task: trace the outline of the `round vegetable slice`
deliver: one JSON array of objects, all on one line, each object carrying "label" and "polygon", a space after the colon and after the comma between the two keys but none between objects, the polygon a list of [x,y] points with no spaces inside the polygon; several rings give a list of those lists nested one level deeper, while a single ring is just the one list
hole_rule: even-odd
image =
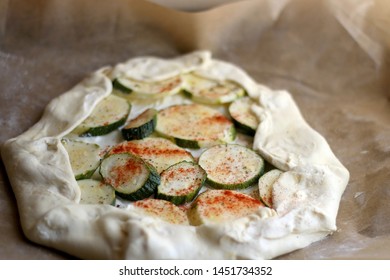
[{"label": "round vegetable slice", "polygon": [[172,165],[182,161],[189,161],[193,163],[194,159],[190,152],[189,152],[166,139],[158,137],[150,137],[140,140],[136,140],[124,142],[117,145],[112,148],[109,152],[109,154],[126,153],[131,153],[136,155],[140,157],[145,161],[154,167],[155,167],[159,174],[160,173]]},{"label": "round vegetable slice", "polygon": [[151,166],[147,164],[140,158],[134,155],[126,153],[120,154],[112,154],[103,159],[100,168],[100,173],[105,183],[111,185],[116,191],[117,195],[132,201],[144,199],[151,196],[155,191],[160,182],[160,177],[156,170]]},{"label": "round vegetable slice", "polygon": [[131,95],[137,98],[161,98],[178,93],[182,87],[182,80],[181,76],[177,76],[164,80],[155,82],[151,82],[139,81],[129,78],[125,77],[120,77],[116,78],[113,82],[113,87],[118,90],[122,92],[127,94],[131,93]]},{"label": "round vegetable slice", "polygon": [[192,225],[196,225],[228,222],[240,218],[258,211],[259,208],[265,206],[259,201],[249,196],[236,191],[226,190],[209,190],[199,195],[189,210],[189,220]]},{"label": "round vegetable slice", "polygon": [[121,131],[124,139],[127,140],[142,139],[148,136],[153,133],[156,125],[157,115],[157,110],[151,108],[144,111],[134,119],[129,122]]},{"label": "round vegetable slice", "polygon": [[80,188],[81,194],[80,204],[106,204],[115,205],[115,201],[116,199],[115,194],[115,190],[109,185],[105,184],[101,181],[90,179],[85,179],[80,181],[79,179],[78,184]]},{"label": "round vegetable slice", "polygon": [[157,120],[156,131],[163,136],[174,140],[177,145],[187,148],[196,148],[209,147],[217,144],[233,142],[236,135],[234,125],[229,119],[219,112],[206,106],[198,104],[188,104],[186,105],[177,105],[171,106],[160,111],[157,116]]},{"label": "round vegetable slice", "polygon": [[223,104],[231,102],[236,99],[244,95],[245,91],[242,87],[235,83],[230,81],[222,81],[222,82],[206,78],[193,74],[185,74],[184,77],[184,86],[185,94],[189,95],[194,101],[209,104]]},{"label": "round vegetable slice", "polygon": [[258,184],[259,190],[259,194],[261,199],[265,205],[272,208],[272,194],[273,186],[277,179],[280,177],[283,172],[277,169],[274,169],[267,172],[263,175],[260,178]]},{"label": "round vegetable slice", "polygon": [[235,144],[226,144],[224,145],[218,145],[208,149],[202,153],[199,159],[199,165],[207,172],[207,183],[215,188],[232,189],[240,189],[248,187],[255,183],[264,171],[264,161],[262,157],[252,150],[243,146]]},{"label": "round vegetable slice", "polygon": [[231,103],[229,107],[229,112],[236,126],[245,133],[253,136],[254,135],[259,124],[259,122],[255,114],[252,112],[251,107],[255,102],[249,97],[244,97],[239,99],[238,99]]},{"label": "round vegetable slice", "polygon": [[124,124],[131,110],[131,106],[129,102],[122,98],[114,95],[109,95],[109,96],[100,101],[93,110],[91,114],[72,132],[82,136],[98,136],[107,134],[118,128]]},{"label": "round vegetable slice", "polygon": [[181,209],[172,203],[168,201],[157,199],[146,199],[144,200],[138,201],[133,204],[135,207],[137,209],[148,215],[161,219],[169,223],[175,224],[188,225],[189,223],[188,218],[185,212]]},{"label": "round vegetable slice", "polygon": [[100,163],[100,155],[101,149],[99,145],[91,143],[69,139],[62,139],[62,143],[66,150],[67,150],[71,166],[76,180],[85,179],[91,178],[98,167]]},{"label": "round vegetable slice", "polygon": [[156,198],[161,199],[167,200],[177,205],[186,203],[192,201],[199,192],[204,183],[206,179],[206,173],[198,164],[191,162],[185,162],[185,161],[176,164],[170,167],[161,173],[161,182],[157,189]]}]

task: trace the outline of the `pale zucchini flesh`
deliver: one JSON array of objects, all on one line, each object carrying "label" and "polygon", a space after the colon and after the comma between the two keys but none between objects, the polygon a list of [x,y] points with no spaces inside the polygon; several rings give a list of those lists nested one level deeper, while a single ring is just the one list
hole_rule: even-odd
[{"label": "pale zucchini flesh", "polygon": [[93,110],[91,114],[72,132],[81,136],[98,136],[107,134],[113,131],[123,125],[126,121],[131,109],[130,103],[126,100],[120,97],[111,94],[107,97],[100,101]]},{"label": "pale zucchini flesh", "polygon": [[126,152],[134,154],[140,157],[145,161],[156,168],[157,172],[160,173],[172,165],[182,161],[189,161],[193,163],[194,159],[190,152],[189,152],[166,139],[158,137],[148,137],[141,140],[135,140],[131,141],[123,142],[113,147],[109,152],[109,154],[121,153]]},{"label": "pale zucchini flesh", "polygon": [[274,184],[281,175],[283,172],[277,169],[272,169],[261,176],[258,182],[259,194],[260,198],[266,206],[272,208],[273,205],[272,200],[273,190],[273,186]]},{"label": "pale zucchini flesh", "polygon": [[244,95],[245,91],[242,87],[235,83],[230,81],[218,81],[199,76],[195,74],[185,74],[184,77],[184,88],[185,94],[192,98],[194,101],[207,104],[223,104],[231,102],[236,99]]},{"label": "pale zucchini flesh", "polygon": [[176,224],[185,225],[189,225],[188,217],[184,211],[177,206],[170,202],[165,200],[155,199],[147,199],[135,202],[133,205],[137,210],[145,214],[162,220],[169,223]]},{"label": "pale zucchini flesh", "polygon": [[182,80],[181,76],[177,76],[165,80],[149,82],[145,81],[138,81],[130,78],[124,77],[119,77],[114,80],[113,83],[114,88],[124,93],[130,94],[137,98],[161,98],[178,93],[182,87]]},{"label": "pale zucchini flesh", "polygon": [[225,145],[218,145],[208,149],[202,153],[199,159],[199,165],[207,172],[207,183],[215,188],[232,189],[238,189],[247,188],[257,181],[264,171],[264,159],[254,151],[249,148],[235,144],[227,144]]},{"label": "pale zucchini flesh", "polygon": [[123,138],[126,140],[131,140],[142,139],[149,136],[154,132],[156,124],[157,118],[157,110],[151,108],[144,111],[134,119],[132,120],[121,130]]},{"label": "pale zucchini flesh", "polygon": [[200,194],[190,208],[188,216],[191,224],[196,226],[204,224],[211,224],[228,222],[254,213],[264,206],[260,201],[249,196],[232,190],[209,190]]},{"label": "pale zucchini flesh", "polygon": [[156,131],[164,137],[174,140],[179,146],[187,148],[199,148],[208,147],[222,143],[229,143],[234,141],[236,135],[234,125],[230,120],[217,110],[198,104],[190,104],[188,105],[174,105],[159,111],[157,119]]},{"label": "pale zucchini flesh", "polygon": [[70,139],[62,139],[62,143],[66,150],[67,150],[72,170],[76,180],[85,179],[91,178],[94,173],[98,167],[100,163],[101,157],[100,158],[101,149],[99,145],[92,143],[88,143],[81,141]]},{"label": "pale zucchini flesh", "polygon": [[115,194],[115,190],[109,185],[97,180],[91,179],[85,179],[83,180],[79,180],[78,183],[81,193],[80,204],[104,204],[115,205],[116,198]]},{"label": "pale zucchini flesh", "polygon": [[197,164],[193,162],[188,162],[184,161],[176,164],[163,171],[161,174],[161,182],[157,189],[156,198],[161,199],[167,200],[177,205],[187,203],[192,201],[199,192],[203,185],[206,179],[206,172]]},{"label": "pale zucchini flesh", "polygon": [[250,97],[244,97],[239,99],[238,99],[231,103],[229,107],[229,113],[233,120],[237,128],[243,132],[252,136],[254,135],[259,124],[259,122],[256,116],[252,111],[251,108],[254,102]]},{"label": "pale zucchini flesh", "polygon": [[160,182],[160,176],[155,170],[140,158],[128,153],[122,153],[120,154],[112,154],[104,158],[100,167],[100,173],[105,183],[111,185],[116,191],[117,195],[129,200],[134,201],[144,199],[150,197],[155,191]]}]

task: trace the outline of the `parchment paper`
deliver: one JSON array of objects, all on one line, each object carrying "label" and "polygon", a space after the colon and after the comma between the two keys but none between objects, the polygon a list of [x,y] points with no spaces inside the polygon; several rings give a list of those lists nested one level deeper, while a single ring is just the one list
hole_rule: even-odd
[{"label": "parchment paper", "polygon": [[[276,89],[286,89],[291,92],[309,124],[326,138],[335,153],[351,173],[351,179],[341,202],[337,223],[339,230],[331,236],[304,249],[279,257],[283,259],[390,259],[390,94],[388,89],[390,85],[390,3],[385,0],[325,0],[319,1],[297,0],[260,0],[242,1],[195,13],[175,11],[148,2],[132,0],[66,0],[0,0],[0,101],[1,143],[24,132],[38,120],[49,101],[72,87],[89,73],[105,65],[114,64],[143,54],[170,57],[196,49],[210,49],[213,56],[239,65],[258,81]],[[19,225],[17,206],[3,165],[1,163],[0,193],[0,259],[52,259],[73,258],[60,252],[33,244],[24,238]]]}]

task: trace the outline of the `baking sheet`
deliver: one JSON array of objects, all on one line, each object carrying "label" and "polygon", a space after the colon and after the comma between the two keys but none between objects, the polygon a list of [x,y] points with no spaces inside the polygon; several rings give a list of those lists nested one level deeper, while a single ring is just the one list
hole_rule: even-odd
[{"label": "baking sheet", "polygon": [[[0,0],[0,99],[1,143],[24,132],[38,120],[46,104],[52,99],[69,89],[89,73],[105,65],[117,63],[142,54],[169,57],[197,49],[210,49],[215,57],[238,64],[258,81],[276,89],[287,89],[292,93],[304,116],[311,126],[324,135],[335,153],[351,173],[351,179],[341,202],[337,223],[339,230],[331,236],[306,248],[280,257],[284,259],[390,259],[390,110],[390,53],[390,2],[383,0],[316,1],[300,0],[260,0],[242,1],[195,13],[175,11],[146,1],[126,0],[99,1],[19,0]],[[44,259],[73,258],[62,253],[33,244],[24,238],[19,225],[16,203],[4,167],[1,163],[0,192],[0,259]]]}]

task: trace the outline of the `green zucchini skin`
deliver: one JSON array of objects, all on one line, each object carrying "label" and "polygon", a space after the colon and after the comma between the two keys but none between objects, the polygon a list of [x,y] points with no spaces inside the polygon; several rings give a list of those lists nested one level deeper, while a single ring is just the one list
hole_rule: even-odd
[{"label": "green zucchini skin", "polygon": [[99,145],[76,140],[63,138],[61,142],[67,151],[72,169],[76,180],[88,179],[91,178],[99,166],[101,159],[100,154],[101,150]]},{"label": "green zucchini skin", "polygon": [[264,165],[265,167],[264,159],[254,151],[246,147],[236,144],[224,144],[211,147],[202,153],[199,159],[199,164],[207,173],[207,184],[216,189],[226,189],[230,190],[239,189],[244,189],[256,183],[260,177],[264,172]]},{"label": "green zucchini skin", "polygon": [[181,75],[180,75],[160,81],[151,82],[141,81],[137,81],[132,79],[128,77],[118,77],[113,80],[113,88],[119,92],[129,95],[137,99],[157,99],[166,97],[177,93],[181,91],[183,81]]},{"label": "green zucchini skin", "polygon": [[143,187],[132,193],[125,193],[116,191],[117,196],[118,196],[130,201],[136,201],[145,199],[150,197],[155,194],[157,188],[160,183],[160,176],[156,170],[151,166],[147,164],[148,167],[150,172],[149,177],[147,181],[144,185]]},{"label": "green zucchini skin", "polygon": [[[156,198],[166,200],[178,205],[190,202],[196,197],[203,186],[206,180],[207,174],[197,163],[184,161],[176,164],[168,168],[168,169],[161,173],[161,182],[157,189]],[[176,187],[177,194],[173,188],[175,188],[175,183],[180,184],[180,182],[184,183]],[[169,184],[173,182],[173,184]]]},{"label": "green zucchini skin", "polygon": [[123,98],[111,94],[99,102],[95,107],[89,116],[78,126],[72,131],[79,136],[84,137],[91,137],[105,135],[111,132],[124,125],[130,113],[131,109],[131,105],[128,101]]},{"label": "green zucchini skin", "polygon": [[[104,158],[100,166],[99,172],[105,183],[111,185],[115,190],[116,195],[130,201],[142,200],[151,196],[156,192],[157,187],[160,183],[160,176],[154,167],[147,163],[137,156],[129,153],[123,153],[119,154],[113,154]],[[141,178],[142,182],[133,182],[134,185],[128,185],[130,181],[124,181],[123,175],[127,176],[131,175],[131,178]],[[115,172],[119,172],[119,175],[115,176]],[[147,173],[140,173],[145,172]]]},{"label": "green zucchini skin", "polygon": [[111,132],[124,125],[126,121],[127,117],[127,116],[113,123],[103,126],[95,127],[91,128],[84,132],[79,135],[81,137],[91,137],[105,135]]},{"label": "green zucchini skin", "polygon": [[215,189],[237,190],[244,189],[245,189],[251,186],[257,182],[263,173],[264,172],[264,168],[262,168],[258,174],[254,177],[252,179],[240,184],[226,184],[217,182],[212,180],[208,178],[207,180],[207,184],[208,184]]},{"label": "green zucchini skin", "polygon": [[124,139],[129,141],[132,140],[139,140],[147,137],[153,133],[154,131],[155,126],[156,122],[156,119],[155,119],[151,121],[153,122],[147,123],[141,127],[134,128],[128,129],[122,129],[121,132]]},{"label": "green zucchini skin", "polygon": [[238,121],[234,119],[232,119],[232,120],[234,124],[237,129],[237,131],[242,132],[244,134],[254,137],[256,133],[256,129],[254,129],[246,125],[241,123]]},{"label": "green zucchini skin", "polygon": [[254,136],[256,132],[259,122],[256,117],[251,110],[251,106],[255,103],[247,96],[236,100],[230,104],[228,110],[231,117],[235,126],[236,126],[238,130],[247,135]]},{"label": "green zucchini skin", "polygon": [[125,86],[121,83],[117,80],[119,79],[114,79],[112,82],[113,88],[123,93],[128,94],[132,93],[133,91],[132,89]]},{"label": "green zucchini skin", "polygon": [[205,105],[193,104],[173,105],[159,111],[157,118],[156,132],[163,137],[170,139],[183,148],[191,148],[196,149],[213,146],[214,145],[224,143],[230,143],[234,141],[236,135],[234,125],[231,120],[218,111]]},{"label": "green zucchini skin", "polygon": [[[157,110],[153,109],[148,109],[142,113],[135,119],[131,121],[128,125],[121,129],[121,132],[124,139],[129,141],[132,140],[137,140],[145,138],[149,136],[154,132],[157,122]],[[143,122],[139,125],[132,125],[136,122]]]},{"label": "green zucchini skin", "polygon": [[95,172],[97,168],[98,167],[94,168],[96,169],[90,170],[82,174],[76,175],[75,178],[76,180],[80,180],[89,179],[92,177]]},{"label": "green zucchini skin", "polygon": [[195,160],[191,153],[175,144],[171,141],[167,139],[159,137],[149,137],[139,140],[125,141],[114,146],[108,153],[111,154],[125,153],[125,152],[134,154],[142,158],[146,162],[154,166],[159,173],[163,172],[164,170],[177,163],[183,161],[188,161],[192,162]]},{"label": "green zucchini skin", "polygon": [[193,73],[183,75],[184,82],[183,91],[185,95],[193,100],[198,103],[213,105],[220,105],[230,103],[235,100],[245,95],[245,90],[240,86],[230,81],[218,81],[199,76]]},{"label": "green zucchini skin", "polygon": [[174,137],[173,139],[176,144],[177,145],[184,148],[195,149],[200,149],[201,147],[198,142],[198,141],[182,139],[180,138],[176,138]]}]

